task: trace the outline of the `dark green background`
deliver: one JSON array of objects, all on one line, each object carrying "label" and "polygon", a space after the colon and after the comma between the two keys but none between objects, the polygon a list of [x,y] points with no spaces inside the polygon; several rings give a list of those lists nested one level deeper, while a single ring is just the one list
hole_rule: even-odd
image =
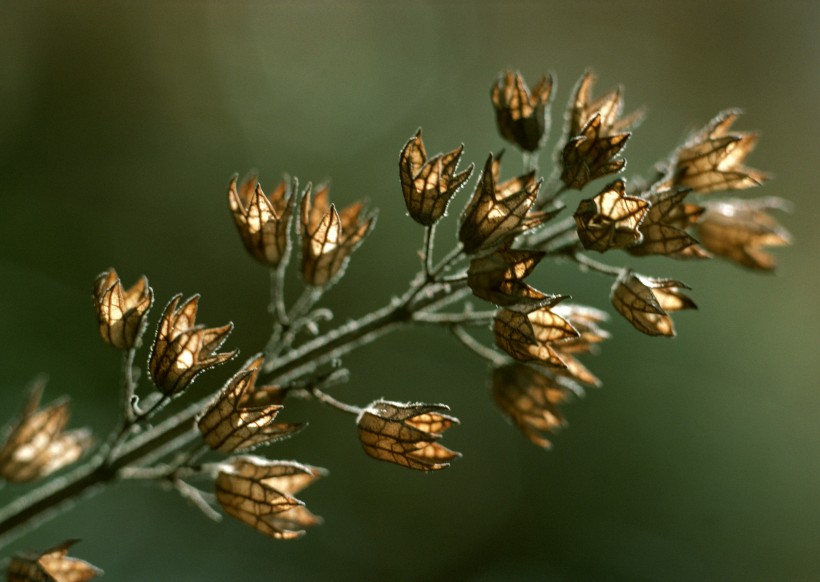
[{"label": "dark green background", "polygon": [[[334,393],[359,405],[377,397],[448,402],[462,422],[444,441],[465,456],[444,473],[426,475],[371,461],[361,451],[349,418],[311,403],[292,403],[282,418],[312,422],[307,432],[264,453],[328,467],[332,474],[300,495],[327,522],[296,543],[274,542],[233,521],[212,524],[172,493],[130,483],[92,498],[13,545],[40,549],[74,536],[84,540],[73,552],[104,568],[110,580],[502,579],[611,580],[812,580],[820,570],[820,392],[818,388],[818,125],[820,4],[813,2],[633,2],[379,3],[373,2],[201,3],[3,2],[0,20],[0,346],[0,417],[9,419],[21,405],[21,390],[36,373],[50,373],[47,399],[66,393],[74,400],[73,426],[90,425],[102,435],[116,422],[119,355],[97,339],[89,291],[95,274],[114,265],[128,285],[144,272],[158,295],[151,325],[172,294],[202,292],[200,319],[209,324],[236,323],[229,345],[247,357],[263,346],[267,333],[267,273],[244,254],[227,210],[224,189],[231,174],[257,167],[268,190],[285,171],[313,182],[333,178],[332,197],[342,205],[364,197],[381,210],[377,228],[351,262],[348,277],[326,296],[340,323],[378,306],[402,291],[416,269],[422,230],[405,216],[396,167],[399,148],[420,125],[431,153],[465,143],[467,161],[481,162],[503,144],[496,133],[487,91],[500,69],[517,67],[531,80],[546,70],[557,74],[556,131],[569,90],[587,65],[600,73],[597,93],[624,82],[629,110],[644,103],[650,113],[627,147],[628,173],[645,173],[692,129],[730,105],[746,108],[739,129],[760,129],[764,137],[748,162],[777,176],[766,188],[743,196],[781,195],[794,201],[796,212],[782,218],[796,238],[796,246],[778,252],[779,274],[759,276],[728,264],[627,259],[645,273],[689,282],[701,311],[675,315],[679,339],[644,338],[617,318],[608,325],[614,337],[589,364],[606,385],[565,409],[570,425],[547,454],[528,443],[500,417],[488,398],[485,365],[437,329],[398,333],[345,359],[353,380]],[[544,263],[532,279],[537,287],[605,307],[609,280]],[[193,385],[198,396],[216,387],[239,365],[235,361]],[[521,169],[519,154],[510,150],[503,172],[508,176]],[[439,252],[449,247],[451,228],[443,228]],[[21,490],[7,485],[0,500],[10,500]],[[462,192],[453,204],[454,215],[467,198]],[[299,291],[295,275],[288,286],[291,297]]]}]

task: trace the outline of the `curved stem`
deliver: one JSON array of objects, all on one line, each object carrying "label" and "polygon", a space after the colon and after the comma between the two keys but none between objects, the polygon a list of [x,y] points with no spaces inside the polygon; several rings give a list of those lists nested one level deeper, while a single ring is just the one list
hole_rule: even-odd
[{"label": "curved stem", "polygon": [[364,410],[353,405],[347,404],[338,400],[314,386],[310,391],[313,396],[323,403],[343,412],[358,416]]},{"label": "curved stem", "polygon": [[594,271],[607,275],[617,277],[621,274],[623,268],[611,266],[597,261],[580,252],[576,252],[571,257],[580,265]]}]

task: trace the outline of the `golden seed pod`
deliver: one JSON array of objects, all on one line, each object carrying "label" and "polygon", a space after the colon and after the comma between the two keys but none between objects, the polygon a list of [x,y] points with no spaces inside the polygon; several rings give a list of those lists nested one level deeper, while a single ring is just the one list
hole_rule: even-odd
[{"label": "golden seed pod", "polygon": [[233,458],[221,465],[215,481],[216,500],[226,513],[262,533],[276,539],[293,539],[303,536],[308,528],[321,523],[321,519],[310,512],[301,501],[292,496],[328,472],[324,469],[289,461],[274,461],[254,456],[241,456]]},{"label": "golden seed pod", "polygon": [[290,224],[293,213],[295,194],[298,188],[296,180],[290,186],[284,179],[270,195],[265,195],[256,176],[252,176],[237,187],[237,179],[235,175],[229,184],[228,193],[228,202],[235,224],[246,249],[253,258],[266,266],[275,267],[287,259],[290,252]]},{"label": "golden seed pod", "polygon": [[39,380],[29,389],[25,406],[21,414],[8,431],[5,441],[0,448],[0,478],[10,482],[21,483],[42,478],[76,461],[91,447],[93,440],[90,430],[85,428],[64,431],[70,415],[70,406],[67,398],[59,399],[42,408],[38,409],[45,385],[45,381]]},{"label": "golden seed pod", "polygon": [[791,244],[791,234],[766,212],[774,208],[787,209],[787,204],[777,197],[756,200],[748,200],[732,199],[706,204],[706,210],[697,222],[697,232],[703,246],[712,253],[748,268],[769,271],[773,270],[776,265],[774,257],[763,249],[769,246],[783,246]]},{"label": "golden seed pod", "polygon": [[690,288],[681,282],[669,279],[658,279],[639,275],[625,268],[613,286],[611,292],[611,301],[616,310],[639,331],[648,335],[671,337],[675,335],[674,324],[668,313],[685,309],[696,309],[695,303],[680,290]]},{"label": "golden seed pod", "polygon": [[470,164],[463,172],[455,173],[463,152],[463,145],[447,153],[440,153],[428,159],[419,129],[414,137],[409,140],[402,150],[399,161],[400,179],[406,206],[411,217],[417,222],[425,226],[429,226],[437,222],[445,213],[450,200],[472,174],[475,165]]},{"label": "golden seed pod", "polygon": [[521,233],[540,226],[555,215],[560,209],[550,213],[538,212],[530,212],[535,202],[542,180],[536,180],[534,171],[498,184],[501,154],[495,158],[490,154],[478,182],[474,193],[461,215],[459,238],[466,253],[473,254],[494,248],[508,242]]},{"label": "golden seed pod", "polygon": [[580,335],[571,323],[556,313],[552,308],[567,296],[551,296],[547,304],[527,312],[523,312],[506,309],[499,310],[495,316],[493,329],[496,345],[518,361],[535,363],[549,367],[566,368],[566,364],[556,348],[559,343]]},{"label": "golden seed pod", "polygon": [[663,187],[648,193],[644,197],[651,205],[639,227],[642,238],[641,242],[627,249],[629,253],[637,256],[660,255],[678,259],[704,259],[710,256],[686,230],[695,223],[704,210],[703,206],[682,203],[691,190],[686,188],[671,188]]},{"label": "golden seed pod", "polygon": [[553,83],[552,76],[543,75],[531,92],[519,71],[507,70],[500,75],[491,90],[491,99],[496,115],[496,120],[499,132],[504,139],[528,152],[534,152],[543,146],[548,136],[549,126],[549,108]]},{"label": "golden seed pod", "polygon": [[440,470],[450,466],[450,461],[461,456],[458,452],[453,451],[436,442],[443,436],[443,432],[452,426],[459,424],[458,419],[445,413],[450,411],[448,406],[442,404],[404,403],[376,400],[362,411],[357,420],[358,435],[364,451],[373,458],[417,470],[426,471]]},{"label": "golden seed pod", "polygon": [[547,437],[551,433],[556,433],[567,424],[558,406],[570,398],[570,390],[550,376],[543,374],[524,364],[513,363],[493,369],[491,385],[492,397],[496,405],[534,445],[547,449],[552,447]]},{"label": "golden seed pod", "polygon": [[760,185],[769,179],[769,175],[764,172],[746,167],[742,164],[746,157],[755,147],[759,138],[758,133],[748,132],[738,132],[730,133],[730,127],[740,115],[740,110],[728,110],[720,113],[703,128],[695,133],[673,154],[670,166],[670,175],[671,185],[689,188],[698,193],[703,194],[712,192],[745,189]]},{"label": "golden seed pod", "polygon": [[327,287],[341,277],[351,254],[361,243],[375,223],[375,214],[363,214],[364,207],[363,203],[356,203],[338,212],[333,204],[329,204],[329,185],[320,186],[311,201],[311,185],[309,184],[303,196],[301,208],[302,272],[305,283],[315,287]]},{"label": "golden seed pod", "polygon": [[254,405],[255,384],[264,359],[263,354],[258,354],[245,363],[241,370],[229,380],[197,421],[197,425],[204,440],[212,450],[228,453],[244,451],[290,437],[304,427],[304,423],[275,423],[278,414],[284,407],[277,404]]},{"label": "golden seed pod", "polygon": [[130,288],[125,291],[115,270],[112,268],[96,277],[94,288],[94,304],[101,338],[110,345],[123,350],[130,349],[138,346],[146,325],[146,316],[153,303],[153,291],[144,275]]},{"label": "golden seed pod", "polygon": [[103,574],[102,570],[83,560],[67,556],[68,549],[79,540],[68,540],[54,547],[39,553],[26,553],[15,555],[10,560],[6,572],[8,582],[85,582]]},{"label": "golden seed pod", "polygon": [[186,389],[199,374],[234,357],[238,351],[216,353],[233,329],[232,323],[216,328],[207,328],[202,325],[194,325],[200,296],[196,294],[179,306],[182,295],[178,294],[172,298],[165,310],[160,321],[149,361],[149,370],[154,383],[163,394],[170,396],[177,395]]},{"label": "golden seed pod", "polygon": [[523,279],[531,273],[545,254],[541,251],[501,249],[486,255],[474,258],[469,265],[467,283],[475,296],[500,306],[527,305],[534,305],[546,299],[546,295],[524,283]]},{"label": "golden seed pod", "polygon": [[649,210],[650,204],[646,199],[626,195],[624,180],[617,180],[607,186],[594,198],[581,200],[574,216],[577,227],[577,234],[584,248],[604,252],[611,249],[622,249],[639,243],[643,236],[638,228]]}]

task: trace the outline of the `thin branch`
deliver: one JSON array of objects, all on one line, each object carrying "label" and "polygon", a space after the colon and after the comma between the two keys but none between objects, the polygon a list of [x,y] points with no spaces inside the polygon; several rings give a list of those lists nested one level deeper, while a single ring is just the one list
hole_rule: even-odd
[{"label": "thin branch", "polygon": [[326,393],[317,387],[313,387],[310,391],[310,394],[326,405],[346,413],[358,416],[364,409],[340,401]]},{"label": "thin branch", "polygon": [[450,328],[457,339],[466,347],[484,359],[496,366],[500,366],[506,364],[507,360],[504,356],[480,343],[460,326],[455,325]]},{"label": "thin branch", "polygon": [[597,261],[580,252],[577,252],[571,255],[574,261],[583,267],[610,276],[618,277],[622,273],[622,268],[608,265]]},{"label": "thin branch", "polygon": [[462,313],[437,313],[419,312],[413,315],[413,321],[423,323],[439,325],[484,325],[492,321],[495,315],[496,311],[488,311],[476,312],[466,311]]}]

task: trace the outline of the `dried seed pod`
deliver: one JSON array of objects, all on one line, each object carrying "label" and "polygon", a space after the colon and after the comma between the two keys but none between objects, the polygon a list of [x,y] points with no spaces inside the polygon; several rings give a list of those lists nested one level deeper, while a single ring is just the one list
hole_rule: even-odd
[{"label": "dried seed pod", "polygon": [[563,303],[552,308],[555,313],[568,321],[579,334],[578,337],[566,339],[553,347],[567,368],[555,370],[555,373],[590,386],[601,387],[601,381],[574,356],[594,352],[597,344],[609,338],[608,333],[597,325],[607,320],[608,316],[605,312],[588,306]]},{"label": "dried seed pod", "polygon": [[237,189],[237,179],[235,175],[229,184],[228,193],[228,202],[235,224],[246,249],[253,258],[266,266],[275,267],[287,259],[290,252],[290,227],[297,185],[295,179],[291,187],[284,179],[270,195],[265,195],[256,177],[252,176]]},{"label": "dried seed pod", "polygon": [[639,230],[643,237],[640,243],[627,249],[629,253],[637,256],[660,255],[681,259],[698,259],[709,258],[709,255],[685,229],[695,223],[704,210],[702,206],[682,203],[691,190],[684,188],[670,188],[662,187],[645,195],[645,199],[651,203],[649,210],[639,226]]},{"label": "dried seed pod", "polygon": [[377,400],[368,405],[357,418],[358,436],[364,450],[372,458],[397,464],[412,469],[424,471],[440,470],[450,466],[450,461],[462,455],[435,442],[443,436],[443,432],[454,424],[459,424],[458,419],[447,414],[449,407],[443,404],[401,403],[382,400]]},{"label": "dried seed pod", "polygon": [[601,113],[596,113],[584,126],[578,135],[570,138],[562,152],[562,169],[561,179],[567,188],[581,190],[590,182],[601,177],[619,172],[624,168],[626,161],[622,158],[616,158],[625,146],[631,134],[627,133],[608,134],[604,129]]},{"label": "dried seed pod", "polygon": [[327,474],[325,469],[289,461],[273,461],[254,456],[240,456],[231,459],[220,466],[215,482],[217,501],[226,513],[259,531],[276,539],[295,539],[305,534],[307,528],[321,523],[321,519],[310,512],[301,501],[292,497],[318,478]]},{"label": "dried seed pod", "polygon": [[648,335],[671,337],[675,335],[674,324],[668,312],[686,309],[696,309],[695,303],[688,297],[682,293],[681,289],[690,289],[686,285],[678,281],[667,279],[657,279],[636,274],[629,269],[625,269],[618,278],[612,288],[611,301],[616,310],[622,315],[639,331]]},{"label": "dried seed pod", "polygon": [[246,451],[263,444],[267,444],[290,437],[304,427],[304,423],[275,423],[278,413],[285,407],[275,404],[249,405],[256,390],[255,383],[265,357],[260,353],[249,360],[236,375],[231,378],[197,421],[197,425],[206,443],[211,449],[226,453]]},{"label": "dried seed pod", "polygon": [[38,381],[29,390],[24,408],[18,419],[11,427],[0,451],[0,478],[15,483],[27,482],[44,477],[65,466],[76,462],[91,446],[93,441],[90,430],[84,428],[64,431],[70,415],[70,406],[67,398],[62,398],[38,410],[45,385],[44,381]]},{"label": "dried seed pod", "polygon": [[567,424],[558,406],[569,399],[570,390],[551,377],[541,373],[526,365],[515,363],[493,369],[491,389],[493,400],[497,406],[533,444],[546,449],[551,448],[551,442],[546,438],[547,434],[556,432]]},{"label": "dried seed pod", "polygon": [[146,325],[146,316],[153,303],[153,291],[144,275],[130,288],[125,291],[115,270],[112,268],[96,277],[94,288],[94,304],[99,326],[99,333],[104,341],[118,349],[130,349],[138,346]]},{"label": "dried seed pod", "polygon": [[552,76],[544,75],[531,92],[521,75],[518,71],[507,70],[499,76],[491,91],[491,99],[495,110],[498,129],[504,139],[518,146],[524,151],[533,152],[541,148],[547,139],[549,128],[549,108],[553,83]]},{"label": "dried seed pod", "polygon": [[740,115],[740,110],[728,110],[720,113],[703,128],[695,133],[673,154],[670,166],[670,177],[672,185],[690,188],[700,194],[723,190],[733,190],[744,189],[760,185],[769,178],[768,174],[744,166],[743,161],[756,145],[760,135],[750,132],[730,132],[730,127]]},{"label": "dried seed pod", "polygon": [[584,126],[590,121],[595,114],[599,114],[601,119],[602,135],[612,136],[638,124],[642,120],[644,113],[642,108],[626,116],[621,117],[623,110],[623,88],[619,86],[594,101],[591,98],[591,90],[597,78],[591,69],[587,69],[576,85],[570,107],[567,134],[571,137],[582,134]]},{"label": "dried seed pod", "polygon": [[54,547],[39,553],[25,553],[13,556],[10,560],[7,569],[7,582],[85,582],[103,574],[102,570],[83,560],[67,556],[68,549],[79,540],[68,540]]},{"label": "dried seed pod", "polygon": [[328,201],[329,189],[327,185],[320,186],[311,202],[311,185],[309,184],[303,196],[301,210],[302,264],[302,272],[305,282],[309,285],[317,287],[327,287],[341,276],[352,252],[356,249],[373,227],[375,220],[375,214],[363,215],[364,205],[360,203],[353,204],[340,212]]},{"label": "dried seed pod", "polygon": [[470,263],[467,282],[474,295],[478,297],[500,306],[524,305],[534,305],[546,299],[546,295],[524,283],[523,279],[530,274],[545,254],[543,251],[501,249],[487,255],[474,258]]},{"label": "dried seed pod", "polygon": [[577,235],[585,248],[602,252],[612,249],[622,249],[639,243],[642,239],[639,227],[650,208],[650,203],[642,198],[627,196],[625,192],[625,184],[623,180],[618,180],[606,186],[595,198],[581,200],[574,216],[577,226]]},{"label": "dried seed pod", "polygon": [[505,243],[524,231],[538,227],[555,215],[560,209],[550,213],[538,212],[529,213],[537,196],[542,180],[535,180],[535,171],[498,184],[498,178],[501,154],[495,158],[490,154],[478,182],[474,193],[462,214],[459,237],[466,253],[471,254],[494,248]]},{"label": "dried seed pod", "polygon": [[706,204],[706,210],[697,222],[697,231],[703,246],[713,253],[748,268],[770,271],[775,268],[775,260],[773,256],[764,251],[764,247],[789,245],[791,241],[791,234],[766,212],[775,208],[784,209],[788,206],[784,202],[776,197],[756,200],[731,199]]},{"label": "dried seed pod", "polygon": [[149,370],[154,383],[163,394],[171,396],[181,393],[201,372],[231,359],[238,352],[215,353],[222,345],[234,327],[232,323],[216,328],[207,328],[201,325],[194,325],[200,296],[194,295],[177,308],[182,295],[178,294],[172,298],[165,310],[159,324],[149,362]]},{"label": "dried seed pod", "polygon": [[414,137],[409,140],[402,150],[399,163],[401,185],[407,209],[411,217],[417,222],[426,226],[434,224],[444,215],[450,200],[471,175],[474,168],[473,163],[463,171],[456,174],[457,167],[463,152],[463,145],[447,153],[440,153],[428,159],[419,129]]},{"label": "dried seed pod", "polygon": [[579,336],[578,331],[565,319],[551,309],[568,296],[551,296],[547,304],[525,313],[508,309],[500,309],[495,316],[493,329],[496,344],[515,359],[524,362],[532,362],[551,367],[566,368],[566,364],[555,347],[558,343]]}]

